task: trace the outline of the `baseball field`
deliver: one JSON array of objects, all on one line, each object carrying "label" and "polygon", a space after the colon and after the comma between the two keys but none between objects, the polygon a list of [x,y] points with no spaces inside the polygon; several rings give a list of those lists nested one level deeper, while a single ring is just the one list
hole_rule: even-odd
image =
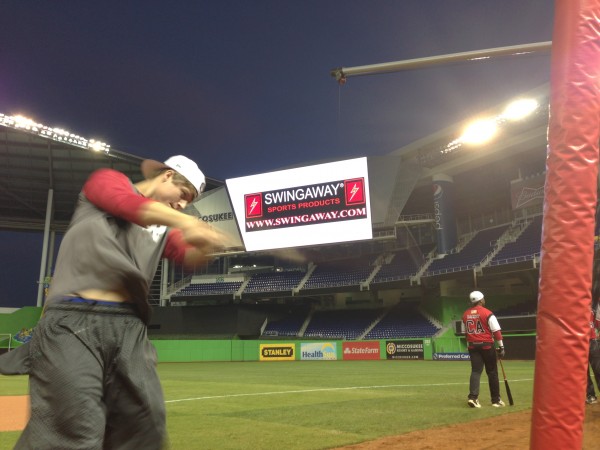
[{"label": "baseball field", "polygon": [[[482,409],[471,409],[466,406],[470,368],[469,362],[423,361],[381,361],[216,362],[184,363],[160,363],[159,370],[165,395],[170,445],[172,449],[323,449],[349,445],[424,429],[435,428],[516,413],[531,408],[534,363],[530,361],[505,361],[504,365],[516,406],[498,409],[490,406],[486,375],[482,376],[481,395]],[[6,418],[27,414],[22,407],[9,408],[1,400],[27,394],[27,377],[0,377],[0,414]],[[19,431],[2,431],[0,435],[0,450],[12,449],[19,435]],[[465,437],[448,434],[446,447],[452,447],[452,442]],[[501,378],[501,391],[506,400],[504,386]]]}]

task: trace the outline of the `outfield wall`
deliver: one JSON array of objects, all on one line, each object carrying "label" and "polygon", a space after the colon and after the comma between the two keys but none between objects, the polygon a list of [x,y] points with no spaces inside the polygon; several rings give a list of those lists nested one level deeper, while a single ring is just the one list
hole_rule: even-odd
[{"label": "outfield wall", "polygon": [[289,361],[312,360],[359,360],[374,359],[411,360],[432,360],[433,339],[396,339],[365,341],[319,340],[321,341],[289,340],[151,340],[158,352],[159,362],[223,361]]},{"label": "outfield wall", "polygon": [[[469,358],[463,338],[446,338],[408,339],[396,339],[365,341],[322,340],[318,341],[294,340],[151,340],[157,350],[159,362],[226,361],[293,361],[316,360],[364,360],[368,359],[389,360],[465,360]],[[507,335],[504,340],[507,351],[507,359],[531,360],[535,358],[535,334],[527,335]]]},{"label": "outfield wall", "polygon": [[[160,362],[219,361],[246,361],[319,360],[388,359],[463,360],[468,358],[464,337],[455,335],[451,327],[441,336],[435,338],[417,339],[397,339],[362,341],[350,341],[319,339],[241,339],[237,336],[224,335],[221,329],[212,322],[210,330],[215,332],[215,340],[206,335],[180,339],[173,339],[180,328],[174,324],[184,325],[186,320],[180,309],[172,309],[170,320],[165,321],[170,325],[162,328],[163,334],[159,336],[150,334],[150,338],[157,350]],[[41,314],[41,307],[25,307],[8,314],[0,314],[0,332],[14,335],[34,328]],[[504,339],[507,350],[507,359],[535,360],[535,333],[521,334],[504,333]],[[221,324],[229,323],[228,334],[235,332],[234,324],[250,322],[252,330],[261,319],[260,315],[234,312],[234,308],[226,308],[222,314]],[[207,331],[201,325],[200,319],[191,319],[193,325]],[[210,315],[205,315],[202,320],[210,323]],[[13,347],[21,344],[13,339]],[[216,334],[220,330],[221,337]],[[251,315],[252,320],[246,320]]]}]

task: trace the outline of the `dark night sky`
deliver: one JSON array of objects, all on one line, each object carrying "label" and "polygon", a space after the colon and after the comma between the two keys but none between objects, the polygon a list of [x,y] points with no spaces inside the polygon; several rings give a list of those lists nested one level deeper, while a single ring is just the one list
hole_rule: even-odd
[{"label": "dark night sky", "polygon": [[[550,80],[548,56],[532,56],[414,70],[399,73],[353,77],[341,89],[330,75],[332,69],[552,40],[554,2],[549,0],[409,0],[395,1],[323,0],[117,1],[87,2],[71,0],[53,1],[3,0],[0,18],[0,113],[21,114],[46,125],[64,128],[87,138],[101,139],[116,149],[144,157],[166,159],[169,155],[183,153],[195,159],[208,176],[222,179],[258,173],[329,157],[352,157],[385,154]],[[26,233],[1,233],[0,259],[3,263],[0,287],[0,306],[35,305],[42,235]]]}]

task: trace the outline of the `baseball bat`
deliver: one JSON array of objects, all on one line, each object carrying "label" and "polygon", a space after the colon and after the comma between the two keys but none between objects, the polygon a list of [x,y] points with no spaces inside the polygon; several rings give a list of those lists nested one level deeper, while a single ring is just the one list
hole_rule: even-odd
[{"label": "baseball bat", "polygon": [[508,399],[509,401],[510,406],[514,406],[514,403],[512,395],[507,378],[506,377],[502,361],[502,359],[497,359],[500,363],[501,368],[502,372]]}]

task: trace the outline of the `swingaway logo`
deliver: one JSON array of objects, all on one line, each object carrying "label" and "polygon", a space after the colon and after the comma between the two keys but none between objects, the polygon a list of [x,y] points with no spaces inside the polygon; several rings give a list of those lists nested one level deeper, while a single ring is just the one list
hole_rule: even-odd
[{"label": "swingaway logo", "polygon": [[365,181],[363,177],[359,178],[286,188],[278,190],[252,193],[244,196],[246,227],[246,231],[255,231],[296,226],[367,218],[367,195],[365,189]]}]

